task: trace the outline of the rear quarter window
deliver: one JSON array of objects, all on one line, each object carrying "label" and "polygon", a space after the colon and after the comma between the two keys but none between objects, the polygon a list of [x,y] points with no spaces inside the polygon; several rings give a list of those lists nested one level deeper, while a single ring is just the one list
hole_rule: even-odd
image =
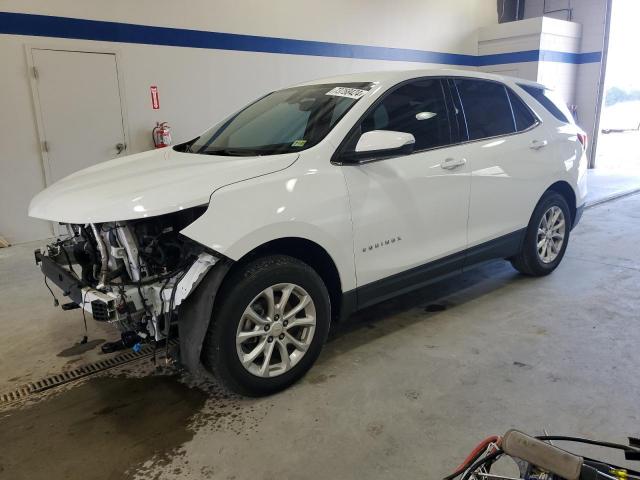
[{"label": "rear quarter window", "polygon": [[509,98],[513,112],[514,119],[516,126],[516,130],[519,132],[526,130],[536,124],[538,120],[537,119],[522,99],[515,93],[511,89],[507,89]]},{"label": "rear quarter window", "polygon": [[574,123],[572,115],[564,102],[556,93],[548,89],[522,84],[517,85],[530,95],[536,100],[550,113],[558,120],[564,123]]}]

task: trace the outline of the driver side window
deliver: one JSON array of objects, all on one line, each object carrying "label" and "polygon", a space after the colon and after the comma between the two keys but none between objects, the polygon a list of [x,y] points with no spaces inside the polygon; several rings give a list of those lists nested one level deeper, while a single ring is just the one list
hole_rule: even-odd
[{"label": "driver side window", "polygon": [[355,146],[361,134],[376,130],[384,130],[408,133],[414,135],[416,151],[452,144],[452,134],[443,83],[440,79],[421,79],[406,84],[399,87],[384,97],[367,115],[361,122],[359,130],[356,134],[352,145]]}]

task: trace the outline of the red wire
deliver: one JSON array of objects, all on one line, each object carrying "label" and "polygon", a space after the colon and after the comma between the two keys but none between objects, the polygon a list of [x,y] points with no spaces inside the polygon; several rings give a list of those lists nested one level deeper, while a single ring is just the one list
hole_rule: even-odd
[{"label": "red wire", "polygon": [[488,437],[478,444],[474,449],[456,469],[454,473],[460,472],[467,468],[470,463],[477,457],[480,452],[484,450],[492,443],[499,445],[501,441],[501,437],[495,435]]}]

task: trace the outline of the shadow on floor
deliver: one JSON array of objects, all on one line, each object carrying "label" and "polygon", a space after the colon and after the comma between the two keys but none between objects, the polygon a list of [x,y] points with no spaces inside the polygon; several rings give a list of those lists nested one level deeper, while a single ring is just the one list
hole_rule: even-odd
[{"label": "shadow on floor", "polygon": [[113,377],[104,376],[92,378],[75,387],[27,407],[0,413],[0,477],[14,480],[59,479],[123,479],[128,468],[153,457],[168,460],[175,449],[194,436],[188,427],[191,417],[199,411],[207,399],[207,392],[181,384],[175,376],[152,376],[141,378]]},{"label": "shadow on floor", "polygon": [[[418,322],[436,321],[441,313],[500,289],[514,282],[531,281],[533,279],[521,275],[512,268],[509,263],[503,260],[496,260],[479,266],[459,275],[435,282],[425,287],[359,311],[345,321],[332,327],[329,337],[326,356],[332,356],[331,344],[340,340],[340,351],[348,351]],[[342,340],[348,337],[348,341]]]},{"label": "shadow on floor", "polygon": [[[144,463],[152,459],[155,467],[168,464],[183,444],[193,438],[195,429],[205,423],[215,423],[218,416],[230,415],[224,426],[226,430],[237,428],[239,434],[251,429],[253,402],[244,402],[224,393],[219,385],[208,383],[202,388],[191,388],[180,381],[178,376],[152,375],[140,378],[97,376],[28,406],[0,413],[0,476],[14,480],[63,478],[71,480],[122,479],[132,475],[134,470],[144,473]],[[450,278],[359,312],[348,321],[333,327],[324,359],[341,354],[332,347],[339,342],[341,352],[356,348],[415,323],[435,321],[440,313],[499,289],[512,282],[525,280],[503,261],[490,263],[459,276]],[[310,384],[321,382],[323,376],[312,376],[304,380]],[[206,402],[210,417],[198,418]],[[243,421],[233,427],[236,416]]]}]

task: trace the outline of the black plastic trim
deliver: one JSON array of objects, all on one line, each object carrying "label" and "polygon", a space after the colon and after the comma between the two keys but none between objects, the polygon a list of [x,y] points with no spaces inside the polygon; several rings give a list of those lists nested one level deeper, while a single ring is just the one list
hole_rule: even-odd
[{"label": "black plastic trim", "polygon": [[446,276],[458,274],[462,272],[465,254],[463,251],[428,263],[374,282],[365,285],[357,289],[357,302],[358,309],[366,307],[427,285]]},{"label": "black plastic trim", "polygon": [[36,262],[40,264],[41,270],[45,276],[63,291],[64,296],[68,297],[79,306],[83,301],[82,287],[85,285],[78,278],[46,255],[42,255],[39,251],[35,251]]},{"label": "black plastic trim", "polygon": [[508,258],[514,256],[521,250],[527,229],[525,228],[519,230],[473,247],[466,250],[464,266],[465,271],[475,266],[480,263],[498,258]]},{"label": "black plastic trim", "polygon": [[178,328],[180,347],[179,353],[180,363],[192,373],[199,373],[203,372],[200,357],[204,341],[212,316],[214,303],[221,284],[234,262],[226,258],[222,258],[212,267],[200,283],[179,308],[179,315]]},{"label": "black plastic trim", "polygon": [[[341,318],[346,318],[349,313],[425,286],[429,284],[463,272],[483,262],[494,259],[511,257],[521,250],[526,231],[526,227],[476,246],[391,276],[383,279],[378,280],[344,293],[343,298],[343,305],[347,304],[353,307],[349,312],[344,312]],[[355,297],[356,304],[352,305]]]},{"label": "black plastic trim", "polygon": [[358,309],[357,289],[353,289],[342,294],[341,302],[340,315],[337,319],[338,322],[342,322],[348,319],[350,315],[357,311]]},{"label": "black plastic trim", "polygon": [[577,226],[581,219],[585,209],[585,204],[582,205],[577,207],[576,208],[575,215],[573,220],[571,229],[575,228]]},{"label": "black plastic trim", "polygon": [[397,157],[411,155],[414,151],[414,144],[408,144],[401,147],[385,150],[381,150],[370,152],[352,152],[348,154],[343,154],[341,162],[345,165],[353,165],[364,164]]}]

